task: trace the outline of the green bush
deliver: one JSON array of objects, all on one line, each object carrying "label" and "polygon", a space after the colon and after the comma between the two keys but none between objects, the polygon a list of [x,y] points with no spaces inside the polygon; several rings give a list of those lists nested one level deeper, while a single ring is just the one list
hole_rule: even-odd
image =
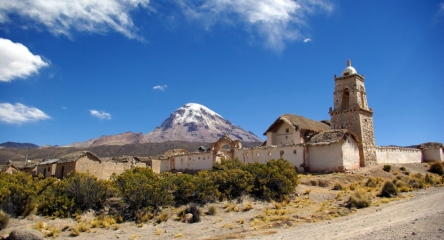
[{"label": "green bush", "polygon": [[383,168],[384,171],[389,172],[390,172],[391,168],[391,165],[384,165]]},{"label": "green bush", "polygon": [[66,181],[65,189],[67,195],[69,199],[74,199],[75,204],[75,208],[81,210],[85,210],[89,209],[98,210],[102,208],[105,201],[109,198],[113,196],[113,191],[109,184],[104,180],[99,180],[93,175],[89,173],[74,172],[68,175],[69,176],[62,181]]},{"label": "green bush", "polygon": [[22,172],[18,172],[11,175],[9,174],[0,174],[0,186],[3,186],[0,190],[1,209],[5,212],[13,216],[26,216],[30,214],[36,208],[37,204],[37,197],[49,186],[57,179],[51,178],[33,178],[30,174]]},{"label": "green bush", "polygon": [[389,198],[393,196],[391,195],[397,195],[399,192],[395,184],[391,181],[386,181],[383,186],[379,195],[381,197],[385,197]]},{"label": "green bush", "polygon": [[202,171],[196,175],[184,174],[170,175],[165,177],[165,181],[171,185],[175,204],[187,204],[193,202],[202,204],[215,201],[217,198],[217,187],[212,180],[207,171]]},{"label": "green bush", "polygon": [[226,169],[222,170],[214,171],[211,175],[214,183],[217,187],[221,200],[224,199],[228,200],[235,199],[242,196],[250,193],[254,185],[254,179],[253,175],[246,171],[239,169]]},{"label": "green bush", "polygon": [[432,163],[429,167],[429,172],[434,173],[440,175],[444,175],[444,167],[442,163],[440,162],[436,162]]},{"label": "green bush", "polygon": [[265,164],[255,163],[250,163],[246,166],[246,170],[251,173],[254,177],[254,186],[252,190],[252,194],[258,198],[267,199],[267,200],[272,199],[281,201],[284,197],[286,195],[293,193],[296,187],[298,182],[297,173],[295,169],[291,163],[282,159],[277,160],[272,160]]},{"label": "green bush", "polygon": [[47,190],[43,192],[39,199],[40,199],[38,207],[38,212],[43,215],[47,216],[64,217],[70,217],[74,209],[75,205],[74,198],[69,198],[66,189],[66,181],[63,180],[56,182],[47,189]]},{"label": "green bush", "polygon": [[240,169],[245,170],[246,165],[242,163],[236,158],[234,159],[223,159],[219,162],[213,165],[213,171],[227,170],[234,169]]},{"label": "green bush", "polygon": [[132,212],[133,215],[143,209],[150,207],[157,209],[158,207],[172,204],[173,200],[173,194],[172,196],[173,186],[168,184],[168,177],[161,177],[148,168],[135,168],[127,170],[120,175],[115,177],[115,185],[118,190],[119,194]]}]

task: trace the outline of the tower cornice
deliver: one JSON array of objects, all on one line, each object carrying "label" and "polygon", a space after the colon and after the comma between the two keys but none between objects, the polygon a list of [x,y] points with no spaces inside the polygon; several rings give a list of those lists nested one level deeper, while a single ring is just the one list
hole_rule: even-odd
[{"label": "tower cornice", "polygon": [[362,76],[358,74],[351,74],[351,75],[336,77],[336,74],[334,78],[335,82],[337,80],[344,80],[355,77],[363,82],[364,82],[364,78],[365,80],[364,76]]}]

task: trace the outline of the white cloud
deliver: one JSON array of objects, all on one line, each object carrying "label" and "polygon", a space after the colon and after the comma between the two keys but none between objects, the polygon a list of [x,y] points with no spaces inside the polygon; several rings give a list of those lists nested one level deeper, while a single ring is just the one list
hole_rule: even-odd
[{"label": "white cloud", "polygon": [[9,82],[17,78],[25,78],[37,72],[41,68],[49,65],[48,63],[44,62],[40,56],[32,54],[27,47],[20,43],[14,43],[8,39],[0,38],[0,82]]},{"label": "white cloud", "polygon": [[47,27],[49,31],[56,35],[65,35],[70,36],[70,32],[74,29],[78,31],[94,32],[104,33],[111,29],[124,35],[129,38],[135,38],[139,37],[135,33],[136,29],[130,16],[130,11],[139,7],[148,7],[150,0],[33,0],[29,1],[19,0],[8,0],[4,1],[0,1],[0,23],[9,21],[9,15],[18,15],[23,18],[31,19],[40,23]]},{"label": "white cloud", "polygon": [[154,86],[153,89],[154,90],[159,90],[163,91],[169,86],[165,85],[161,86],[162,85],[156,85],[158,86]]},{"label": "white cloud", "polygon": [[3,122],[11,124],[20,124],[28,122],[51,119],[50,117],[40,110],[36,108],[26,106],[20,103],[13,104],[7,103],[0,103],[0,122]]},{"label": "white cloud", "polygon": [[98,118],[102,120],[104,119],[109,120],[111,120],[111,114],[106,112],[102,111],[101,112],[96,110],[89,110],[91,115]]},{"label": "white cloud", "polygon": [[309,38],[306,38],[303,40],[304,42],[305,43],[313,41]]},{"label": "white cloud", "polygon": [[444,15],[444,2],[440,3],[438,11],[438,15]]},{"label": "white cloud", "polygon": [[280,51],[285,47],[286,42],[301,39],[300,28],[307,25],[305,21],[308,14],[315,14],[319,12],[329,12],[333,9],[332,5],[323,0],[301,0],[297,1],[291,0],[208,0],[198,1],[204,3],[198,4],[191,0],[176,0],[182,8],[185,14],[190,18],[200,20],[208,27],[217,22],[222,22],[231,24],[240,22],[250,28],[252,27],[259,35],[265,39],[265,45],[273,50]]}]

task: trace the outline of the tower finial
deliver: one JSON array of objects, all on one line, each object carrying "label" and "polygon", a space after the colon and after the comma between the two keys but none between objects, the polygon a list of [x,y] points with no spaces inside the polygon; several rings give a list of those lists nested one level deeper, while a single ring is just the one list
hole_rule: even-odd
[{"label": "tower finial", "polygon": [[350,67],[351,65],[351,60],[349,58],[347,61],[347,66]]}]

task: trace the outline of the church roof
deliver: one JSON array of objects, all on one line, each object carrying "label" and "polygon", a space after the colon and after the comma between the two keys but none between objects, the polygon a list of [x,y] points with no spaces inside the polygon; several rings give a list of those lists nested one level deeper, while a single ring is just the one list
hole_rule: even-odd
[{"label": "church roof", "polygon": [[333,130],[330,130],[321,132],[311,137],[307,143],[309,145],[325,145],[338,142],[344,141],[351,137],[356,141],[359,142],[359,141],[354,133],[349,130],[345,129],[337,129]]},{"label": "church roof", "polygon": [[296,130],[309,130],[317,132],[326,131],[330,130],[330,126],[322,122],[317,121],[309,119],[304,117],[291,114],[285,114],[283,115],[282,115],[277,119],[275,121],[266,131],[264,134],[265,136],[267,132],[273,131],[277,131],[277,130],[281,124],[286,123],[290,125],[295,127]]},{"label": "church roof", "polygon": [[357,74],[357,72],[355,68],[351,66],[351,62],[349,59],[347,62],[347,66],[342,73],[342,76],[352,75],[353,74]]}]

